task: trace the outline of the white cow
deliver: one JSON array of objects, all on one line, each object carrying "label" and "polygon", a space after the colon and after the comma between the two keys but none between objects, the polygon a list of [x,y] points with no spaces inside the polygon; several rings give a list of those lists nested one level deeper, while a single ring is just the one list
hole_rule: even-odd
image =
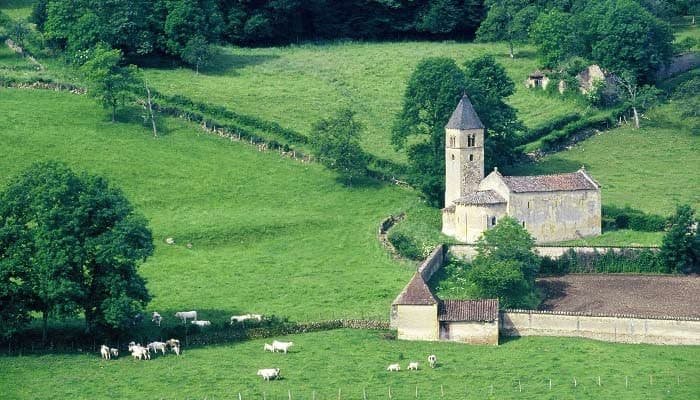
[{"label": "white cow", "polygon": [[167,346],[165,342],[161,342],[155,341],[157,342],[152,342],[147,345],[147,350],[155,352],[153,353],[157,353],[157,351],[161,351],[163,355],[165,355],[166,347]]},{"label": "white cow", "polygon": [[397,363],[393,364],[391,364],[387,367],[387,371],[393,371],[397,372],[400,371],[400,365]]},{"label": "white cow", "polygon": [[268,368],[266,369],[260,369],[257,371],[257,375],[262,377],[265,380],[269,381],[273,379],[279,378],[280,370],[279,368]]},{"label": "white cow", "polygon": [[276,341],[277,340],[273,341],[272,346],[274,351],[282,351],[286,354],[288,352],[289,348],[293,346],[293,342],[284,342]]},{"label": "white cow", "polygon": [[435,368],[437,360],[436,356],[433,354],[432,354],[428,356],[428,361],[429,363],[431,368]]},{"label": "white cow", "polygon": [[191,321],[191,323],[200,327],[210,326],[211,324],[211,322],[207,320],[193,320],[195,321]]},{"label": "white cow", "polygon": [[152,314],[152,322],[153,322],[159,326],[161,326],[162,318],[162,317],[159,313],[154,311]]},{"label": "white cow", "polygon": [[101,345],[100,349],[101,357],[106,360],[109,360],[110,358],[110,349],[109,347],[105,345]]},{"label": "white cow", "polygon": [[144,347],[139,344],[134,344],[136,343],[132,342],[129,345],[129,351],[131,352],[133,359],[145,360],[143,359],[148,360],[151,358],[148,349]]},{"label": "white cow", "polygon": [[274,352],[275,350],[273,346],[273,345],[266,343],[264,345],[264,351],[267,351]]},{"label": "white cow", "polygon": [[175,313],[175,318],[179,318],[184,322],[182,323],[186,323],[187,319],[192,319],[196,321],[197,319],[197,312],[195,311],[183,311]]},{"label": "white cow", "polygon": [[419,363],[417,362],[410,362],[408,365],[407,369],[410,370],[418,370],[419,368]]},{"label": "white cow", "polygon": [[176,355],[180,355],[181,351],[180,341],[176,339],[168,339],[170,340],[166,341],[166,346],[168,346],[172,351],[176,353]]},{"label": "white cow", "polygon": [[246,314],[242,315],[235,315],[230,317],[230,324],[233,325],[234,323],[238,323],[243,322],[247,320],[252,320],[261,321],[262,319],[262,315],[258,314]]},{"label": "white cow", "polygon": [[109,348],[111,356],[116,357],[120,356],[119,355],[118,349],[116,348]]}]

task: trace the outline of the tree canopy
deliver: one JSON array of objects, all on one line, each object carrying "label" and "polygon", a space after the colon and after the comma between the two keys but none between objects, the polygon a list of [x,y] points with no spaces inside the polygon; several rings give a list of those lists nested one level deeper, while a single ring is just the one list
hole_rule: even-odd
[{"label": "tree canopy", "polygon": [[368,160],[360,145],[360,139],[362,131],[362,125],[355,120],[353,111],[349,109],[342,109],[330,118],[321,119],[313,125],[311,136],[311,143],[314,147],[316,155],[322,163],[331,169],[337,171],[350,183],[354,178],[366,172]]},{"label": "tree canopy", "polygon": [[534,281],[539,269],[539,259],[533,251],[534,239],[513,217],[502,217],[493,229],[486,230],[476,244],[477,254],[473,262],[469,277],[478,289],[481,297],[498,297],[503,308],[528,308],[535,307],[540,303],[535,290]]},{"label": "tree canopy", "polygon": [[465,63],[464,71],[450,58],[428,58],[419,62],[409,80],[404,96],[403,107],[393,126],[392,141],[397,148],[406,148],[409,161],[409,181],[420,190],[433,205],[442,205],[444,198],[445,160],[445,126],[461,97],[466,91],[487,130],[485,148],[487,169],[496,164],[508,164],[515,156],[513,137],[525,128],[517,118],[515,110],[503,101],[514,92],[514,84],[500,64],[491,56],[485,55]]},{"label": "tree canopy", "polygon": [[41,162],[35,164],[11,181],[4,191],[0,192],[0,310],[0,318],[10,325],[0,327],[5,334],[10,334],[29,320],[30,311],[40,312],[44,320],[44,338],[46,334],[46,321],[50,315],[58,317],[84,313],[87,329],[103,328],[116,329],[128,327],[132,317],[143,309],[150,298],[143,279],[137,274],[137,268],[153,251],[152,236],[145,219],[136,213],[121,191],[110,186],[104,178],[84,173],[78,175],[64,164],[56,162]]},{"label": "tree canopy", "polygon": [[700,237],[697,232],[698,228],[698,220],[695,216],[695,211],[688,205],[679,205],[670,220],[670,227],[663,239],[660,255],[666,265],[671,272],[684,273],[692,271],[700,272]]}]

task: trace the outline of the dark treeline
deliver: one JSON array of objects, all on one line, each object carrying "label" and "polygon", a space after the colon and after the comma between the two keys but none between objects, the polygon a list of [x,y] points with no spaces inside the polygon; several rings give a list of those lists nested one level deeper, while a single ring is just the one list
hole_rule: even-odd
[{"label": "dark treeline", "polygon": [[159,53],[180,56],[189,41],[196,37],[205,39],[209,43],[223,42],[241,45],[262,45],[283,44],[305,40],[346,38],[359,39],[440,38],[471,38],[485,15],[483,0],[212,0],[41,0],[36,3],[32,18],[51,46],[72,51],[89,48],[100,42],[122,50],[126,56]]}]

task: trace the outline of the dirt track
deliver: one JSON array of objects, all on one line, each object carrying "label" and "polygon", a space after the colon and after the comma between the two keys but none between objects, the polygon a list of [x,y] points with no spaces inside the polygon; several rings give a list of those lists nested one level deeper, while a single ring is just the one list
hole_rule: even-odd
[{"label": "dirt track", "polygon": [[543,310],[581,312],[609,314],[630,314],[661,317],[700,317],[700,276],[651,276],[633,275],[589,274],[541,278],[537,280],[537,285],[547,296],[539,308]]}]

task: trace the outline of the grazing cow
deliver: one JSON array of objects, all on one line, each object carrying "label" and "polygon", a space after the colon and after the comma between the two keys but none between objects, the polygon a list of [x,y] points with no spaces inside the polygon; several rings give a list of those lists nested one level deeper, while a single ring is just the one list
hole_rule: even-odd
[{"label": "grazing cow", "polygon": [[105,345],[101,345],[100,349],[101,357],[106,360],[109,360],[110,358],[110,351],[109,347]]},{"label": "grazing cow", "polygon": [[435,368],[437,360],[435,355],[433,354],[432,354],[428,356],[428,361],[430,365],[431,368]]},{"label": "grazing cow", "polygon": [[176,339],[170,339],[165,342],[167,347],[168,347],[179,356],[181,352],[181,350],[180,341]]},{"label": "grazing cow", "polygon": [[136,343],[132,342],[129,345],[129,351],[131,352],[133,359],[145,360],[143,359],[148,360],[151,358],[148,349],[144,347],[139,344],[134,344]]},{"label": "grazing cow", "polygon": [[230,324],[233,325],[234,323],[238,323],[243,322],[247,320],[252,320],[261,321],[262,319],[262,315],[260,314],[246,314],[242,315],[235,315],[230,318]]},{"label": "grazing cow", "polygon": [[288,352],[289,348],[293,346],[293,342],[280,342],[275,340],[274,342],[273,340],[272,346],[274,351],[282,351],[286,354]]},{"label": "grazing cow", "polygon": [[207,320],[193,320],[195,321],[191,321],[191,323],[200,327],[210,326],[211,324],[211,322]]},{"label": "grazing cow", "polygon": [[159,326],[161,326],[162,318],[162,317],[159,313],[154,311],[152,314],[152,322],[153,322]]},{"label": "grazing cow", "polygon": [[165,239],[165,243],[169,245],[173,245],[175,242],[174,238],[170,237],[169,237]]},{"label": "grazing cow", "polygon": [[118,357],[119,355],[118,349],[116,348],[110,348],[109,351],[110,351],[110,355],[114,357]]},{"label": "grazing cow", "polygon": [[153,353],[157,353],[157,351],[161,351],[163,355],[165,355],[166,347],[166,343],[164,342],[159,342],[155,341],[157,342],[152,342],[147,345],[147,350],[155,352]]},{"label": "grazing cow", "polygon": [[418,370],[419,368],[419,363],[417,362],[410,362],[408,365],[407,369],[410,370]]},{"label": "grazing cow", "polygon": [[264,351],[276,352],[273,346],[273,345],[266,343],[264,345]]},{"label": "grazing cow", "polygon": [[175,318],[179,318],[184,322],[182,323],[186,323],[187,319],[192,319],[196,321],[197,319],[197,312],[195,311],[183,311],[175,313]]},{"label": "grazing cow", "polygon": [[392,371],[396,372],[400,371],[400,365],[397,363],[393,364],[391,364],[387,367],[387,371]]},{"label": "grazing cow", "polygon": [[269,368],[265,369],[260,369],[257,371],[257,375],[262,377],[265,380],[269,381],[273,379],[279,378],[280,374],[280,369],[278,368]]}]

